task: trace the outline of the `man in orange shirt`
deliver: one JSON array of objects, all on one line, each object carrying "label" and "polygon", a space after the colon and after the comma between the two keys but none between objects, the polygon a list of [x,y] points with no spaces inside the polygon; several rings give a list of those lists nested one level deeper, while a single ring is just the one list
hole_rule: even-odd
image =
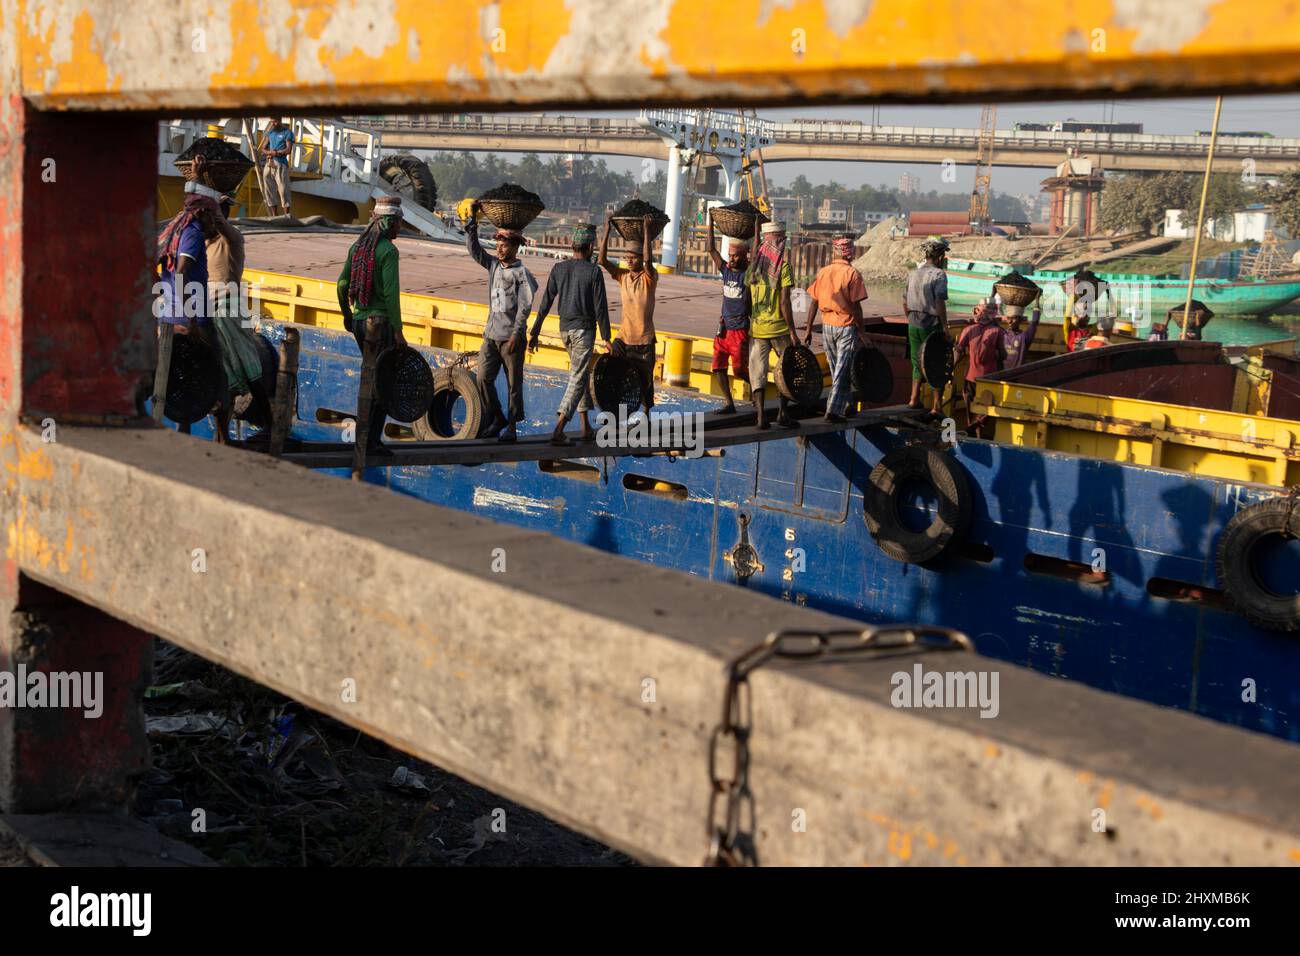
[{"label": "man in orange shirt", "polygon": [[658,275],[654,267],[651,233],[652,217],[648,215],[643,218],[643,236],[642,249],[628,252],[626,268],[609,262],[608,247],[612,218],[607,215],[598,262],[618,284],[621,302],[621,315],[618,334],[611,346],[611,353],[625,356],[641,366],[644,386],[643,402],[647,415],[654,404],[654,367],[656,351],[656,339],[653,319]]},{"label": "man in orange shirt", "polygon": [[832,377],[832,384],[825,417],[826,422],[839,423],[846,421],[844,413],[852,398],[852,357],[862,336],[863,315],[861,303],[868,297],[861,275],[852,264],[853,240],[846,235],[833,239],[833,254],[831,262],[820,270],[807,291],[812,301],[808,314],[804,345],[811,345],[814,318],[821,309],[823,332],[822,339]]}]

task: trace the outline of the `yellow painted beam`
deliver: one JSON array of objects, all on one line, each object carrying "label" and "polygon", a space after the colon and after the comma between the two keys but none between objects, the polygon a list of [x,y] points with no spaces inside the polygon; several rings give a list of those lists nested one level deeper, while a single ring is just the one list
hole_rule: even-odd
[{"label": "yellow painted beam", "polygon": [[160,17],[156,5],[132,0],[11,0],[0,5],[0,17],[16,14],[23,95],[38,108],[172,111],[370,106],[448,109],[703,102],[738,104],[823,101],[946,100],[1010,96],[1121,94],[1146,91],[1283,90],[1300,87],[1300,6],[1261,0],[930,0],[738,0],[726,4],[676,0],[507,0],[370,0],[333,4],[270,0],[171,0]]}]

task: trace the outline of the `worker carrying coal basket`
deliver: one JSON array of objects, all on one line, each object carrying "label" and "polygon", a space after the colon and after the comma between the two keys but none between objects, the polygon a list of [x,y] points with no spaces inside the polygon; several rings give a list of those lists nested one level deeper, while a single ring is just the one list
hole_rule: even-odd
[{"label": "worker carrying coal basket", "polygon": [[338,300],[346,328],[353,333],[362,354],[362,372],[358,395],[358,427],[366,429],[364,435],[357,435],[357,441],[364,440],[367,456],[387,456],[392,454],[383,446],[382,437],[386,414],[377,391],[375,370],[379,354],[393,345],[405,345],[400,308],[399,255],[393,240],[399,232],[402,220],[400,197],[384,196],[377,200],[369,223],[359,239],[350,248],[337,284]]}]

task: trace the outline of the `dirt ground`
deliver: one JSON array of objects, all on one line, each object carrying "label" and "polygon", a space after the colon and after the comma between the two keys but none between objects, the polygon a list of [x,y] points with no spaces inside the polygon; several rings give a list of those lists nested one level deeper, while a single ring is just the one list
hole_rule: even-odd
[{"label": "dirt ground", "polygon": [[225,866],[352,866],[635,865],[630,858],[529,810],[512,803],[176,647],[160,641],[156,643],[155,680],[145,701],[153,763],[138,791],[134,815],[155,828],[198,849]]}]

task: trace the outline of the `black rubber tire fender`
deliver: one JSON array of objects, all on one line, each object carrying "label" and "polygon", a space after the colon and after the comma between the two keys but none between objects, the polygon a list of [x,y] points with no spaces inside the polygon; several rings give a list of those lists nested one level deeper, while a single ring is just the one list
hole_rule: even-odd
[{"label": "black rubber tire fender", "polygon": [[1292,595],[1276,594],[1260,580],[1256,567],[1254,550],[1263,541],[1274,536],[1300,538],[1300,503],[1289,497],[1280,496],[1253,504],[1237,512],[1224,528],[1216,552],[1216,568],[1218,579],[1238,613],[1257,626],[1265,629],[1286,632],[1300,632],[1300,593]]},{"label": "black rubber tire fender", "polygon": [[415,155],[398,153],[383,157],[380,164],[380,176],[394,186],[404,197],[412,198],[419,205],[431,211],[436,207],[437,191],[436,183],[427,165]]},{"label": "black rubber tire fender", "polygon": [[[864,514],[868,529],[879,548],[889,557],[902,563],[919,564],[934,559],[964,537],[970,523],[973,497],[965,470],[951,455],[934,449],[915,447],[894,449],[883,457],[871,472],[864,493]],[[903,486],[914,478],[930,484],[938,499],[937,513],[928,527],[918,531],[910,530],[903,522],[899,508]]]},{"label": "black rubber tire fender", "polygon": [[[484,425],[484,404],[477,380],[472,372],[460,367],[439,369],[434,372],[434,395],[428,412],[413,424],[413,431],[416,439],[422,441],[460,440],[477,438]],[[464,401],[465,416],[459,428],[453,427],[451,414],[458,398]]]}]

